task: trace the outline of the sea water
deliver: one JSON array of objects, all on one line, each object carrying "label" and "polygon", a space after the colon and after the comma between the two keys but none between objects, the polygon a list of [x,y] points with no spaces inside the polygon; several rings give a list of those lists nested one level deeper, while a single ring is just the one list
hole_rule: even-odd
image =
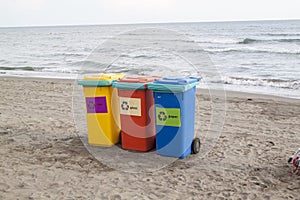
[{"label": "sea water", "polygon": [[[192,74],[195,69],[189,65],[192,64],[180,57],[180,52],[188,50],[192,55],[204,51],[215,68],[218,76],[214,77],[203,75],[203,83],[199,87],[208,86],[212,88],[221,84],[227,90],[243,91],[281,96],[300,99],[300,20],[289,20],[285,21],[264,21],[230,22],[177,23],[161,24],[97,25],[78,26],[32,27],[0,28],[0,76],[68,78],[75,79],[81,74],[103,72],[103,67],[108,65],[102,57],[94,60],[90,55],[99,50],[103,55],[120,54],[112,48],[103,47],[107,41],[118,38],[120,34],[124,35],[128,34],[128,40],[135,40],[137,48],[131,51],[126,51],[119,55],[113,55],[119,58],[114,63],[110,63],[111,67],[107,72],[121,72],[133,75],[157,75],[180,76]],[[148,40],[158,43],[166,40],[173,41],[160,50],[155,49],[139,48],[139,43]],[[181,37],[173,37],[167,34],[153,40],[151,31],[147,31],[149,27],[153,30],[172,30]],[[206,66],[199,62],[195,64],[203,70]],[[177,55],[165,49],[177,49]],[[185,44],[187,48],[181,49],[181,44]],[[145,28],[144,32],[134,31]]]}]

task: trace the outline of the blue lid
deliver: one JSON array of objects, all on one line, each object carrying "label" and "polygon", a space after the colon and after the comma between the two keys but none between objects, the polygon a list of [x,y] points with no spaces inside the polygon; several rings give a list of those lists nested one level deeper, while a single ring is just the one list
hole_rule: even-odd
[{"label": "blue lid", "polygon": [[153,82],[155,83],[164,84],[170,84],[185,85],[197,82],[199,82],[200,78],[192,77],[186,77],[182,78],[167,78],[157,79]]},{"label": "blue lid", "polygon": [[150,89],[154,91],[154,92],[169,93],[177,93],[184,92],[194,87],[199,83],[200,79],[201,78],[190,77],[187,77],[183,78],[164,78],[155,80],[153,83],[149,83],[148,85],[148,89]]}]

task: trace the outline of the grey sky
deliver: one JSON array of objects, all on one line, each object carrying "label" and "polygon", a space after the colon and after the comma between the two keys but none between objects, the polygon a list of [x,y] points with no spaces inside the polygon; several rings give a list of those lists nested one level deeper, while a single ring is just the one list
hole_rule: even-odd
[{"label": "grey sky", "polygon": [[0,26],[56,25],[73,24],[93,24],[146,23],[167,22],[210,21],[245,20],[287,19],[300,19],[300,0],[72,0],[0,0]]}]

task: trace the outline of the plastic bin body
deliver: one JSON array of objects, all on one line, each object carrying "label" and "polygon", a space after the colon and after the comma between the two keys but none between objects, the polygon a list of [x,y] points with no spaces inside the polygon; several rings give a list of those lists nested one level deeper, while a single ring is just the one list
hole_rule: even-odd
[{"label": "plastic bin body", "polygon": [[154,78],[148,77],[147,79],[143,78],[127,78],[120,80],[114,84],[114,87],[118,88],[118,92],[120,107],[120,115],[122,144],[122,148],[128,150],[132,150],[145,152],[150,150],[155,147],[155,129],[154,106],[154,99],[152,90],[148,90],[146,86],[148,82],[153,81]]},{"label": "plastic bin body", "polygon": [[78,82],[81,86],[82,84],[85,98],[86,108],[86,115],[88,134],[88,144],[95,146],[111,146],[119,142],[120,127],[119,110],[117,105],[119,104],[117,92],[112,86],[112,81],[125,76],[121,74],[106,74],[99,77],[85,77],[85,79]]},{"label": "plastic bin body", "polygon": [[[156,126],[156,150],[157,154],[164,156],[172,157],[183,158],[191,154],[191,146],[195,135],[194,131],[195,109],[196,88],[195,86],[199,79],[193,79],[189,84],[188,80],[186,84],[182,83],[177,83],[179,82],[175,79],[170,81],[158,81],[153,83],[153,87],[149,86],[150,90],[152,87],[154,91],[155,106]],[[161,90],[156,90],[155,84],[157,83],[161,85],[167,84],[166,88]],[[176,91],[176,85],[179,84],[181,89]],[[171,88],[169,86],[173,87],[174,91],[168,90]]]}]

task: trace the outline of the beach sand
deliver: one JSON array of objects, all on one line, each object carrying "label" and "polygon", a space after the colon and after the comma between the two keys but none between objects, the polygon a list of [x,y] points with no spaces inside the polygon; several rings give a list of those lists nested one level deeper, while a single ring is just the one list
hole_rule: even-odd
[{"label": "beach sand", "polygon": [[[299,199],[300,183],[300,175],[290,175],[291,165],[287,163],[288,157],[300,147],[300,100],[263,95],[234,92],[226,92],[226,104],[220,99],[216,98],[220,105],[226,105],[226,115],[224,123],[220,120],[223,129],[212,149],[204,154],[199,153],[182,160],[176,160],[167,166],[153,172],[131,173],[108,166],[94,158],[86,149],[78,136],[78,131],[75,127],[72,110],[72,94],[74,81],[47,79],[2,78],[0,80],[1,91],[0,104],[0,199],[107,199],[247,199]],[[207,91],[199,90],[197,96],[200,110],[197,114],[197,132],[203,142],[209,142],[209,138],[204,134],[209,128],[212,106],[210,97]]]}]

